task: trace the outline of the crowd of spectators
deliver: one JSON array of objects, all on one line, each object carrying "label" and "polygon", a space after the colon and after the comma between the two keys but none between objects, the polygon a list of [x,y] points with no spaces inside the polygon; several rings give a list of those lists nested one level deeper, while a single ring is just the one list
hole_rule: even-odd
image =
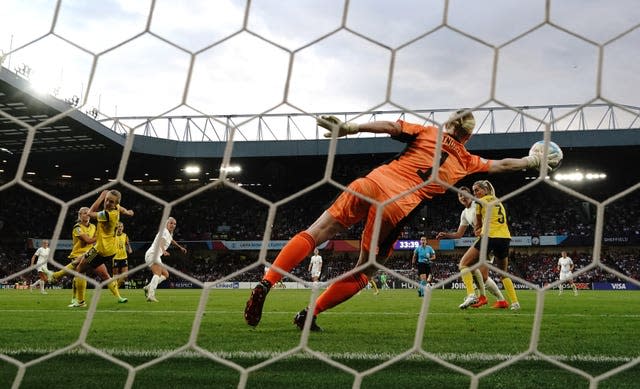
[{"label": "crowd of spectators", "polygon": [[[270,240],[287,240],[313,222],[341,191],[336,185],[325,184],[295,196],[322,177],[298,173],[294,181],[284,173],[280,165],[272,163],[263,170],[235,182],[242,190],[225,185],[219,185],[173,204],[171,214],[178,220],[175,240],[192,242],[218,240],[262,240],[264,232],[270,227]],[[544,183],[503,201],[507,209],[512,234],[528,236],[559,235],[582,238],[583,242],[593,242],[596,212],[595,205]],[[32,251],[24,243],[30,238],[51,238],[60,212],[59,205],[22,186],[14,185],[0,192],[0,278],[25,268]],[[191,250],[187,256],[178,256],[180,260],[170,265],[203,281],[213,281],[225,278],[238,281],[255,280],[263,271],[260,266],[238,274],[234,273],[256,261],[256,253],[216,252],[204,250]],[[416,239],[423,235],[433,239],[439,231],[451,231],[457,229],[461,207],[454,193],[447,193],[431,200],[401,232],[401,238]],[[164,206],[145,196],[120,186],[115,186],[123,192],[123,205],[135,211],[135,217],[123,218],[125,230],[133,242],[151,242],[161,223]],[[627,243],[640,243],[640,193],[634,192],[605,206],[604,221],[605,237],[610,236]],[[515,275],[533,283],[542,284],[555,280],[553,270],[558,253],[525,253],[513,249],[512,270]],[[612,250],[602,252],[601,262],[614,270],[638,279],[639,252],[629,248],[623,252]],[[373,162],[361,157],[336,164],[332,178],[337,182],[345,185],[368,170]],[[67,182],[33,182],[39,188],[64,201],[70,201],[88,189],[79,183]],[[179,199],[202,185],[185,183],[172,186],[140,186],[154,196],[170,201]],[[333,277],[352,267],[355,260],[347,253],[324,252],[325,261],[324,277]],[[458,255],[440,254],[436,267],[440,280],[457,272]],[[68,239],[79,207],[91,204],[96,197],[92,196],[70,206],[59,239]],[[504,175],[491,177],[500,197],[514,190],[527,182]],[[579,275],[578,281],[612,280],[620,278],[610,272],[594,269]],[[585,248],[573,253],[577,268],[586,267],[591,261],[591,256]],[[407,271],[408,261],[405,255],[399,254],[392,259],[389,268]],[[359,239],[363,225],[357,225],[335,239]],[[274,202],[289,199],[277,207],[274,220],[267,226],[270,207],[266,202]],[[585,193],[593,198],[606,198],[607,194]],[[133,254],[134,263],[142,258],[143,252]],[[477,178],[472,178],[460,184],[470,185]],[[299,170],[309,169],[301,162]],[[60,259],[64,264],[64,253],[59,253]],[[302,278],[304,273],[293,273]],[[258,197],[247,195],[244,190]]]},{"label": "crowd of spectators", "polygon": [[[172,208],[172,214],[178,221],[177,236],[184,240],[261,240],[267,224],[269,206],[228,187],[211,189],[177,204]],[[508,214],[512,234],[528,236],[562,235],[592,238],[595,228],[595,206],[547,186],[538,185],[526,192],[504,201]],[[0,209],[0,228],[3,233],[18,239],[37,238],[51,238],[60,210],[58,205],[20,186],[0,191],[0,200],[4,206]],[[294,198],[278,207],[271,228],[271,240],[285,240],[312,223],[339,193],[339,189],[330,185],[324,185],[318,189]],[[454,194],[450,192],[428,202],[420,213],[403,229],[402,236],[409,238],[424,235],[434,237],[439,230],[456,230],[461,208]],[[133,218],[122,217],[131,239],[142,241],[152,240],[160,224],[163,209],[162,205],[137,193],[123,190],[123,204],[137,213]],[[610,204],[605,208],[604,227],[605,234],[628,237],[632,240],[640,240],[640,194]],[[276,192],[273,188],[257,187],[251,191],[261,197],[273,201],[290,196],[290,192]],[[92,202],[92,197],[84,203],[69,207],[61,238],[66,239],[76,217],[77,208]],[[358,239],[363,226],[357,225],[336,239]],[[161,196],[163,192],[155,192],[155,196]]]}]

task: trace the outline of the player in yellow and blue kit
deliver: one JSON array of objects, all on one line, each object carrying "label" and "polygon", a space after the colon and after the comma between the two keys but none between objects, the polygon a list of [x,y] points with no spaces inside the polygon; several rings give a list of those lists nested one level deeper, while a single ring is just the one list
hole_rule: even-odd
[{"label": "player in yellow and blue kit", "polygon": [[[92,247],[95,242],[96,226],[90,222],[89,207],[81,207],[78,213],[77,223],[74,225],[72,233],[72,250],[68,258],[72,261],[66,268],[74,269],[77,264],[77,260]],[[73,296],[69,307],[82,307],[86,306],[85,299],[85,293],[87,285],[87,279],[75,275],[73,280],[72,289]]]},{"label": "player in yellow and blue kit", "polygon": [[[119,222],[116,229],[116,253],[113,259],[112,268],[112,275],[115,277],[120,274],[125,274],[128,270],[128,254],[132,253],[132,249],[127,235],[124,231],[124,223]],[[127,277],[120,277],[118,280],[118,286],[122,287]]]},{"label": "player in yellow and blue kit", "polygon": [[[91,249],[96,241],[95,237],[96,231],[96,226],[90,222],[90,207],[82,207],[78,210],[77,219],[72,230],[72,248],[68,258],[71,262],[60,270],[52,274],[51,279],[53,283],[68,273],[68,270],[75,270],[84,253]],[[68,307],[86,307],[85,295],[87,280],[80,276],[74,276],[72,284],[72,299]]]},{"label": "player in yellow and blue kit", "polygon": [[[107,285],[112,294],[117,298],[119,303],[125,303],[129,300],[120,295],[118,288],[117,281],[111,279],[105,264],[106,262],[110,262],[116,253],[116,247],[115,232],[121,213],[129,216],[133,216],[134,212],[125,208],[120,205],[121,193],[116,190],[104,190],[89,209],[89,215],[97,220],[95,243],[89,250],[79,257],[79,261],[76,270],[79,273],[84,273],[91,269],[104,281],[108,281]],[[59,277],[56,272],[52,277],[55,282]],[[83,294],[85,290],[79,290],[77,294]],[[99,211],[98,210],[103,203],[103,210]]]},{"label": "player in yellow and blue kit", "polygon": [[[492,251],[495,257],[494,261],[497,267],[506,272],[508,268],[508,259],[511,236],[508,226],[506,211],[502,203],[498,201],[492,184],[486,180],[475,181],[472,189],[475,197],[481,200],[477,202],[475,234],[478,238],[462,257],[459,266],[461,276],[467,291],[467,296],[459,308],[464,309],[478,302],[473,286],[473,279],[469,267],[478,262],[480,252],[481,238],[485,235],[489,236],[487,251]],[[511,302],[510,309],[517,311],[520,307],[512,280],[508,277],[503,275],[501,280]],[[487,212],[489,216],[488,223],[484,223]]]}]

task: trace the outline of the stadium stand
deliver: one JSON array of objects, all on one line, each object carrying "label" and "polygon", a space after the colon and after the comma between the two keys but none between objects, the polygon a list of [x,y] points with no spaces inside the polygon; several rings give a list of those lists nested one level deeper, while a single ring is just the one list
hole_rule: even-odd
[{"label": "stadium stand", "polygon": [[[23,181],[63,201],[69,201],[114,178],[126,136],[115,132],[81,111],[71,111],[69,115],[37,131]],[[256,252],[213,252],[204,242],[216,240],[243,241],[262,240],[269,207],[249,197],[238,200],[238,192],[223,186],[216,186],[175,205],[172,214],[180,221],[175,238],[194,243],[187,257],[175,262],[178,269],[206,281],[214,280],[256,260]],[[0,146],[8,150],[3,156],[0,177],[0,231],[0,278],[25,267],[31,249],[29,240],[51,238],[60,207],[22,185],[12,184],[27,132],[9,119],[0,118]],[[259,141],[238,142],[235,163],[243,167],[242,173],[228,180],[269,201],[280,200],[320,180],[324,173],[326,150],[318,146],[318,140],[284,140],[265,144],[272,147],[256,147]],[[593,243],[595,210],[592,204],[545,185],[540,185],[505,201],[514,235],[564,235],[568,237],[564,244],[575,248],[576,254]],[[640,141],[631,128],[603,131],[556,131],[553,138],[565,148],[565,167],[578,166],[606,171],[608,180],[575,189],[599,202],[638,182],[637,172],[618,169],[620,165],[640,162]],[[176,180],[174,173],[187,163],[199,164],[214,172],[221,162],[222,147],[210,147],[205,153],[199,142],[189,143],[189,155],[173,141],[137,135],[124,180],[162,199],[172,202],[205,185],[207,181]],[[621,254],[606,258],[623,273],[637,276],[640,239],[640,195],[632,194],[607,206],[605,217],[605,237],[613,248],[623,250]],[[0,108],[9,114],[20,112],[20,119],[32,125],[73,108],[69,103],[52,97],[31,95],[19,77],[3,68],[0,72]],[[331,178],[346,184],[381,162],[393,157],[398,150],[389,146],[388,138],[342,140]],[[279,207],[271,235],[271,240],[286,240],[317,217],[311,210],[321,210],[340,192],[335,186],[324,185]],[[131,256],[132,262],[141,261],[142,253],[157,231],[163,209],[161,205],[124,187],[117,187],[123,192],[124,204],[137,212],[135,217],[124,221],[131,240],[139,242],[138,251]],[[423,234],[434,237],[437,231],[456,229],[459,206],[454,194],[434,199],[418,218],[402,232],[402,237],[411,239]],[[490,159],[522,154],[540,133],[476,134],[468,148]],[[535,283],[543,283],[554,278],[549,274],[552,252],[532,253],[527,249],[514,251],[513,273]],[[329,251],[325,256],[329,269],[325,277],[337,274],[352,266],[354,260],[351,254]],[[507,193],[520,187],[531,177],[523,173],[491,178],[500,193]],[[439,264],[442,278],[457,272],[456,253],[442,255]],[[80,202],[68,213],[61,235],[64,240],[74,221],[76,208],[85,204]],[[357,226],[338,238],[357,240],[362,229]],[[591,280],[610,276],[595,270],[580,277]],[[405,255],[398,255],[397,263],[390,267],[401,269],[406,265]],[[55,257],[64,263],[65,252],[58,250]],[[157,182],[137,179],[146,176],[159,178]],[[256,274],[248,273],[238,279],[255,279]],[[584,254],[578,262],[588,263],[590,255]],[[472,177],[459,184],[470,185],[477,177]],[[69,175],[61,177],[61,165]],[[497,141],[503,151],[494,151]],[[97,152],[110,158],[95,158]]]}]

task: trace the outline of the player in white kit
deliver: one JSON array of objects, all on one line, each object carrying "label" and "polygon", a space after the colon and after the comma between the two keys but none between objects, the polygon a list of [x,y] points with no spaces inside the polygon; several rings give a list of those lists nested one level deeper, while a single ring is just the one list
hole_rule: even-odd
[{"label": "player in white kit", "polygon": [[152,272],[153,276],[150,282],[143,288],[148,302],[158,302],[155,296],[155,292],[159,284],[169,277],[169,272],[163,264],[161,257],[170,254],[166,251],[172,243],[184,253],[187,252],[186,248],[178,244],[173,238],[173,233],[176,227],[177,223],[175,218],[169,217],[167,221],[166,226],[163,230],[156,235],[153,242],[145,254],[145,262]]},{"label": "player in white kit", "polygon": [[31,259],[31,266],[33,266],[35,261],[39,279],[34,283],[30,285],[30,289],[32,290],[39,285],[40,291],[43,294],[47,294],[44,288],[48,278],[52,273],[47,266],[47,261],[50,254],[49,240],[42,240],[42,246],[38,248],[34,254]]},{"label": "player in white kit", "polygon": [[[476,308],[486,304],[487,302],[485,291],[485,285],[497,300],[492,306],[492,308],[504,309],[508,308],[508,304],[494,280],[489,276],[487,266],[481,266],[472,273],[478,287],[478,291],[480,295],[478,303],[471,305]],[[458,239],[464,236],[465,233],[469,226],[473,231],[476,221],[476,203],[470,198],[459,192],[458,197],[459,202],[465,207],[461,212],[459,226],[457,232],[439,232],[436,237],[438,239]],[[458,189],[471,195],[470,188],[463,186]]]},{"label": "player in white kit", "polygon": [[560,258],[558,260],[557,268],[559,272],[559,278],[561,282],[559,285],[559,295],[563,294],[563,286],[564,282],[569,283],[575,295],[577,296],[577,288],[573,280],[572,273],[574,268],[574,264],[571,258],[567,256],[567,252],[563,251]]},{"label": "player in white kit", "polygon": [[311,279],[315,286],[318,283],[322,268],[322,258],[319,254],[318,248],[314,248],[314,254],[311,258],[310,263],[308,269],[311,275]]}]

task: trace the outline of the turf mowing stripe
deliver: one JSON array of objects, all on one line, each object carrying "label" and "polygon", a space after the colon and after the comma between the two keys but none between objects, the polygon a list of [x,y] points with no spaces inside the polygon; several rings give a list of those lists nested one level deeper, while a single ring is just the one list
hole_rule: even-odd
[{"label": "turf mowing stripe", "polygon": [[[419,314],[415,312],[362,312],[324,312],[321,316],[413,316],[417,317]],[[98,308],[96,312],[98,314],[102,313],[125,314],[136,313],[159,314],[176,314],[180,313],[195,314],[196,310],[129,310],[125,309],[115,310]],[[591,318],[595,317],[618,318],[640,318],[640,314],[583,314],[561,313],[544,313],[543,317],[553,317],[557,316],[566,317],[582,317]],[[73,308],[61,309],[3,309],[0,312],[29,312],[33,313],[38,312],[58,313],[65,312],[86,312],[88,308]],[[485,312],[478,310],[469,310],[475,315],[491,315],[502,314],[526,316],[534,316],[534,313],[512,312],[508,310],[496,310],[492,309]],[[458,317],[469,314],[460,310],[450,311],[452,312],[429,312],[428,316],[453,316]],[[206,313],[213,314],[232,314],[230,315],[242,314],[242,310],[233,311],[225,310],[205,310]],[[266,311],[264,315],[294,315],[299,311],[292,311],[288,312],[284,311],[270,312]]]}]

